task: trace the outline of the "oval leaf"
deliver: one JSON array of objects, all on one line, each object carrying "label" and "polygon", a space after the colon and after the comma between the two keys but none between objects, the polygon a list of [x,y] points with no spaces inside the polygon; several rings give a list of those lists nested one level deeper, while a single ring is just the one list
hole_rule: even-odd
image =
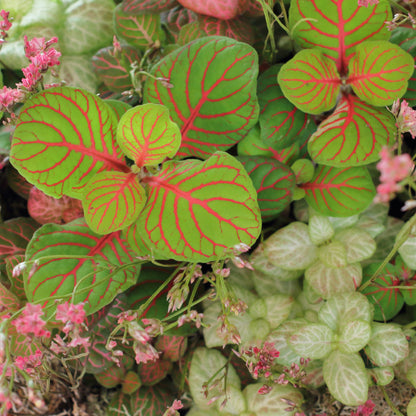
[{"label": "oval leaf", "polygon": [[242,165],[233,157],[226,153],[217,152],[204,162],[191,159],[183,162],[168,162],[164,164],[161,172],[157,175],[143,180],[149,187],[148,201],[139,219],[139,229],[143,229],[145,242],[170,258],[192,261],[207,261],[225,258],[230,255],[230,250],[240,242],[250,246],[256,241],[261,229],[260,213],[254,188]]},{"label": "oval leaf", "polygon": [[318,114],[330,110],[335,106],[342,82],[338,73],[335,63],[324,55],[320,50],[310,49],[306,49],[301,51],[293,58],[283,65],[278,75],[278,82],[286,98],[299,109],[307,113]]},{"label": "oval leaf", "polygon": [[379,153],[382,147],[390,145],[395,140],[396,122],[392,114],[386,108],[375,108],[352,95],[348,95],[343,97],[333,113],[321,123],[317,130],[311,137],[308,143],[308,150],[311,157],[316,163],[337,167],[366,165],[379,160]]},{"label": "oval leaf", "polygon": [[385,23],[393,18],[389,1],[381,0],[376,6],[360,7],[357,2],[349,0],[338,0],[329,2],[325,0],[313,0],[309,1],[295,0],[290,3],[289,24],[293,38],[302,48],[319,48],[329,57],[335,61],[338,69],[343,75],[346,71],[348,61],[353,53],[356,46],[364,40],[389,40],[390,34]]},{"label": "oval leaf", "polygon": [[45,90],[28,100],[21,110],[13,137],[10,159],[15,168],[30,182],[34,184],[46,194],[58,198],[65,195],[79,199],[88,180],[97,172],[103,170],[109,170],[128,171],[121,151],[114,139],[117,120],[113,110],[99,98],[83,90],[66,87],[59,87]]},{"label": "oval leaf", "polygon": [[357,46],[355,55],[348,64],[349,72],[347,83],[351,85],[354,91],[360,99],[375,106],[384,106],[392,104],[394,100],[403,96],[407,89],[408,81],[414,70],[414,61],[411,55],[398,46],[386,41],[366,41]]},{"label": "oval leaf", "polygon": [[161,103],[170,109],[172,120],[181,128],[182,140],[181,147],[177,155],[181,157],[192,155],[206,159],[217,150],[227,150],[241,139],[258,120],[258,106],[256,94],[256,81],[258,69],[258,60],[256,51],[248,45],[228,38],[215,36],[194,41],[173,52],[160,61],[151,72],[154,77],[167,79],[173,88],[167,88],[158,80],[150,79],[146,82],[144,94],[145,102]]},{"label": "oval leaf", "polygon": [[[92,314],[112,301],[115,296],[129,287],[135,282],[137,274],[137,266],[126,267],[126,263],[131,263],[133,259],[133,254],[120,237],[119,233],[113,233],[102,237],[94,234],[83,220],[76,220],[70,224],[61,226],[53,224],[44,225],[34,235],[26,250],[26,261],[38,263],[33,267],[28,267],[24,274],[26,296],[29,302],[41,302],[48,316],[52,315],[56,307],[54,299],[59,298],[70,300],[75,304],[85,302],[84,308],[87,314]],[[120,270],[116,268],[123,266]]]},{"label": "oval leaf", "polygon": [[338,344],[340,351],[347,353],[352,353],[360,351],[367,344],[370,339],[371,333],[371,328],[369,323],[365,321],[361,320],[353,320],[355,321],[350,321],[343,325],[340,332],[338,340]]},{"label": "oval leaf", "polygon": [[367,374],[363,360],[358,353],[345,353],[339,350],[334,350],[324,362],[323,369],[323,373],[325,381],[330,392],[334,398],[349,406],[357,406],[366,402],[368,394],[368,383]]},{"label": "oval leaf", "polygon": [[169,111],[165,106],[154,104],[145,104],[133,108],[124,113],[119,123],[117,131],[117,140],[124,153],[130,158],[135,161],[136,165],[140,168],[147,165],[157,165],[167,158],[173,158],[179,148],[181,140],[181,134],[178,126],[170,120]]},{"label": "oval leaf", "polygon": [[345,168],[341,169],[323,166],[318,166],[313,181],[299,186],[305,190],[305,199],[309,206],[318,212],[327,216],[340,217],[348,217],[363,211],[372,201],[375,195],[375,190],[373,182],[367,169],[360,167]]},{"label": "oval leaf", "polygon": [[168,10],[178,5],[177,0],[124,0],[122,3],[122,8],[125,13],[136,15],[134,14],[160,13],[166,10]]},{"label": "oval leaf", "polygon": [[146,201],[146,196],[144,188],[140,184],[137,177],[134,173],[110,172],[100,172],[90,180],[85,188],[82,201],[85,219],[90,228],[95,232],[99,234],[106,234],[123,229],[130,225],[136,220],[144,206]]},{"label": "oval leaf", "polygon": [[376,249],[376,244],[373,238],[365,231],[356,227],[352,227],[347,229],[342,230],[336,233],[335,239],[343,243],[346,249],[347,258],[347,262],[350,263],[360,262],[366,259],[371,257],[374,253]]},{"label": "oval leaf", "polygon": [[197,13],[215,17],[219,19],[229,20],[235,17],[239,14],[240,10],[240,0],[177,0],[180,4],[188,9],[192,10]]}]

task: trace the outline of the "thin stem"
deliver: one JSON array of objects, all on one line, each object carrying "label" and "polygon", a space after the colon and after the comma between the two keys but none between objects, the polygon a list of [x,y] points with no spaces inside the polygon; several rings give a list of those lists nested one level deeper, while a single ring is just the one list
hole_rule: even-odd
[{"label": "thin stem", "polygon": [[392,7],[396,8],[407,15],[409,12],[409,10],[408,10],[399,4],[394,0],[389,0],[390,3]]},{"label": "thin stem", "polygon": [[391,409],[397,416],[406,416],[398,410],[393,403],[387,393],[384,387],[383,386],[379,386],[383,394],[384,398]]}]

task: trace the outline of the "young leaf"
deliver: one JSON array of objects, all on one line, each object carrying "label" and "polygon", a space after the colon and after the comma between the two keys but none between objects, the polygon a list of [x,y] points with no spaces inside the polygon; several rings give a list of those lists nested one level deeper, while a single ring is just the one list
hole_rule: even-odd
[{"label": "young leaf", "polygon": [[324,362],[323,373],[325,381],[330,392],[334,398],[349,406],[356,406],[362,404],[367,400],[368,392],[368,385],[367,374],[363,360],[358,353],[345,353],[339,350],[334,350]]},{"label": "young leaf", "polygon": [[123,4],[121,3],[115,8],[114,15],[114,27],[116,34],[119,38],[123,39],[131,45],[142,50],[150,48],[160,41],[162,34],[160,23],[160,16],[157,14],[129,14],[123,10]]},{"label": "young leaf", "polygon": [[171,9],[161,14],[161,18],[162,24],[167,30],[172,38],[174,43],[178,43],[178,39],[181,28],[190,23],[197,20],[198,16],[196,13],[188,9],[179,6]]},{"label": "young leaf", "polygon": [[315,133],[311,137],[308,144],[308,151],[314,162],[336,167],[366,165],[379,160],[379,153],[382,147],[390,145],[395,139],[395,118],[386,108],[376,108],[364,102],[352,95],[346,95],[341,100],[333,113],[322,122]]},{"label": "young leaf", "polygon": [[327,326],[323,324],[308,324],[295,332],[290,338],[289,344],[297,354],[303,357],[308,357],[312,359],[323,359],[329,355],[333,348],[333,343],[335,343],[335,339],[333,331]]},{"label": "young leaf", "polygon": [[389,366],[394,366],[407,357],[409,353],[409,344],[400,326],[393,324],[383,324],[374,322],[371,327],[372,327],[371,339],[370,340],[365,348],[365,353],[373,364],[380,367]]},{"label": "young leaf", "polygon": [[351,216],[364,210],[372,201],[375,195],[375,190],[373,182],[369,173],[366,168],[360,167],[349,167],[341,169],[323,166],[318,166],[314,178],[311,182],[300,185],[300,188],[305,190],[305,199],[309,206],[318,212],[324,215],[336,217],[344,217]]},{"label": "young leaf", "polygon": [[[172,120],[181,128],[182,140],[181,147],[177,155],[181,157],[192,155],[206,159],[217,150],[226,150],[239,141],[257,123],[258,113],[258,106],[256,94],[256,81],[258,69],[258,60],[256,51],[248,45],[229,38],[214,36],[197,40],[173,52],[158,62],[151,72],[156,79],[148,79],[145,86],[144,101],[162,104],[169,108]],[[167,88],[158,79],[166,78],[173,88]]]},{"label": "young leaf", "polygon": [[137,276],[138,266],[134,265],[126,267],[127,263],[133,262],[133,254],[120,237],[119,232],[103,236],[99,236],[90,231],[86,223],[81,219],[64,226],[52,224],[45,225],[36,232],[27,248],[26,259],[31,266],[24,273],[26,295],[29,302],[42,302],[46,314],[50,316],[54,313],[56,306],[54,302],[54,298],[62,298],[76,303],[85,302],[84,308],[88,314],[92,314],[106,305],[119,293],[134,284]]},{"label": "young leaf", "polygon": [[275,217],[287,207],[292,200],[292,196],[295,185],[295,178],[291,170],[286,165],[271,158],[263,157],[259,156],[255,157],[245,156],[237,158],[243,165],[250,177],[257,192],[258,201],[263,220],[269,220]]},{"label": "young leaf", "polygon": [[257,90],[260,108],[259,122],[261,127],[261,139],[266,143],[273,146],[276,149],[281,149],[290,145],[295,141],[300,141],[303,136],[309,137],[313,131],[310,131],[314,124],[307,114],[303,113],[284,96],[282,90],[277,82],[277,76],[282,65],[274,65],[259,76]]},{"label": "young leaf", "polygon": [[138,217],[146,202],[146,196],[144,188],[141,186],[136,175],[133,173],[113,172],[101,172],[95,175],[86,185],[82,199],[85,219],[89,227],[95,232],[99,234],[106,234],[126,228],[134,222]]},{"label": "young leaf", "polygon": [[180,260],[197,261],[207,261],[225,258],[230,255],[230,250],[240,242],[250,246],[256,241],[261,229],[260,211],[257,203],[256,192],[242,165],[234,158],[227,153],[217,152],[204,162],[191,159],[181,162],[166,162],[158,175],[142,180],[149,186],[148,201],[139,218],[139,227],[144,230],[143,238],[147,244],[168,257]]},{"label": "young leaf", "polygon": [[340,0],[328,2],[327,0],[313,0],[309,1],[295,0],[290,3],[289,23],[294,40],[303,48],[319,48],[329,57],[334,60],[339,72],[345,74],[348,61],[353,53],[356,46],[364,40],[389,40],[390,34],[385,23],[393,18],[389,1],[381,0],[376,6],[360,7],[357,2],[349,0]]},{"label": "young leaf", "polygon": [[29,99],[21,110],[13,137],[10,159],[12,163],[24,177],[48,195],[58,198],[65,195],[79,199],[88,180],[97,172],[103,170],[115,170],[124,172],[128,171],[123,154],[114,139],[117,120],[113,110],[108,107],[103,100],[83,90],[66,87],[59,87],[45,90]]},{"label": "young leaf", "polygon": [[299,270],[307,268],[317,260],[318,252],[318,248],[314,245],[310,239],[307,225],[300,222],[293,222],[287,226],[278,230],[268,238],[264,244],[264,250],[268,259],[272,264],[288,270]]},{"label": "young leaf", "polygon": [[327,266],[335,268],[344,268],[347,264],[347,260],[346,249],[345,245],[341,242],[335,240],[323,245],[319,249],[319,259]]},{"label": "young leaf", "polygon": [[313,215],[309,220],[308,229],[311,240],[315,245],[320,245],[326,241],[331,239],[334,234],[334,230],[329,220],[326,216],[318,215]]},{"label": "young leaf", "polygon": [[342,82],[337,70],[335,63],[330,59],[325,57],[324,53],[317,49],[306,49],[297,53],[296,56],[283,65],[278,75],[278,83],[287,99],[299,109],[305,113],[318,114],[330,110],[335,106]]},{"label": "young leaf", "polygon": [[124,113],[120,120],[117,130],[117,141],[125,154],[134,161],[137,166],[141,168],[147,165],[156,165],[162,162],[167,158],[173,158],[178,150],[180,145],[181,139],[180,131],[176,123],[172,122],[169,116],[169,111],[165,106],[150,103],[139,106],[133,108]]},{"label": "young leaf", "polygon": [[337,232],[334,238],[338,241],[342,242],[346,249],[347,258],[347,262],[350,263],[360,262],[371,257],[374,253],[376,249],[376,244],[373,238],[365,231],[357,227],[354,227],[346,229]]},{"label": "young leaf", "polygon": [[346,82],[351,85],[354,91],[360,99],[375,106],[384,106],[392,104],[394,100],[403,96],[407,89],[408,81],[414,70],[414,61],[411,55],[410,55],[398,46],[386,41],[367,41],[357,45],[355,54],[348,64],[349,74]]}]

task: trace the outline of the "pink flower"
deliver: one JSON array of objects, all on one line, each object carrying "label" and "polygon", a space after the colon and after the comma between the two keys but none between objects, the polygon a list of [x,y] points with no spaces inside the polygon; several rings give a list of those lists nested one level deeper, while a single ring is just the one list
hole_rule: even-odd
[{"label": "pink flower", "polygon": [[367,7],[370,5],[375,5],[379,3],[379,0],[358,0],[358,6],[362,6]]},{"label": "pink flower", "polygon": [[37,304],[36,305],[27,303],[20,316],[15,320],[11,322],[16,328],[17,332],[21,334],[33,334],[38,337],[50,337],[50,331],[45,330],[46,322],[40,318],[43,314],[43,311],[41,305]]},{"label": "pink flower", "polygon": [[401,185],[398,183],[410,175],[414,167],[414,164],[409,154],[406,153],[401,155],[393,156],[387,147],[383,147],[380,153],[381,159],[376,168],[380,171],[380,183],[377,188],[376,202],[387,202],[393,198],[395,193],[401,191]]},{"label": "pink flower", "polygon": [[56,316],[55,314],[56,319],[64,323],[71,322],[75,324],[82,324],[86,318],[86,314],[83,308],[84,303],[74,304],[70,304],[67,300],[66,302],[57,306]]},{"label": "pink flower", "polygon": [[163,415],[164,416],[179,416],[179,413],[176,411],[183,408],[183,405],[181,401],[175,399],[171,406],[167,409]]},{"label": "pink flower", "polygon": [[41,365],[41,360],[43,356],[43,354],[41,350],[37,349],[35,353],[28,356],[17,356],[15,360],[15,364],[19,369],[24,370],[29,374],[33,374],[35,368]]},{"label": "pink flower", "polygon": [[[409,132],[414,140],[416,136],[416,111],[411,108],[408,104],[406,100],[402,100],[400,107],[400,111],[397,109],[399,103],[395,102],[392,109],[392,112],[397,114],[397,126],[401,134],[402,133]],[[398,115],[397,112],[398,111]]]},{"label": "pink flower", "polygon": [[355,412],[352,411],[350,416],[369,416],[373,413],[375,406],[375,405],[371,400],[367,400],[365,404],[358,406],[357,411]]},{"label": "pink flower", "polygon": [[159,357],[159,353],[151,344],[135,343],[133,347],[135,354],[135,360],[137,364],[149,362],[147,361],[156,361]]},{"label": "pink flower", "polygon": [[7,37],[7,33],[6,32],[11,28],[12,24],[9,20],[9,12],[4,11],[6,10],[1,10],[0,13],[1,18],[4,20],[0,21],[0,31],[1,35],[3,38]]},{"label": "pink flower", "polygon": [[279,352],[274,348],[274,344],[270,342],[265,342],[262,348],[255,347],[251,347],[247,350],[243,350],[243,354],[249,357],[254,359],[246,364],[250,372],[256,380],[260,375],[266,378],[271,375],[271,367],[275,359],[275,358],[279,357]]}]

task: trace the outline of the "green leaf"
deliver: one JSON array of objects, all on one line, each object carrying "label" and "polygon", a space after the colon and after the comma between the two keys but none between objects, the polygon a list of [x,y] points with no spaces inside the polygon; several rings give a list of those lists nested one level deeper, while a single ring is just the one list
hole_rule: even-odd
[{"label": "green leaf", "polygon": [[360,320],[355,320],[347,322],[344,326],[343,324],[338,338],[338,347],[341,352],[348,353],[353,353],[359,351],[366,346],[371,336],[371,330],[370,323],[366,321]]},{"label": "green leaf", "polygon": [[62,33],[59,37],[60,45],[64,53],[68,55],[74,55],[87,54],[95,51],[111,43],[113,32],[113,24],[112,19],[114,7],[113,2],[100,0],[90,1],[76,1],[65,10],[65,24],[62,29]]},{"label": "green leaf", "polygon": [[330,392],[334,398],[349,406],[356,406],[362,404],[367,400],[368,392],[368,387],[367,374],[363,360],[358,353],[345,353],[339,350],[334,350],[324,362],[323,373],[325,381]]},{"label": "green leaf", "polygon": [[61,226],[53,224],[45,225],[36,231],[26,250],[26,260],[30,266],[24,273],[26,295],[29,302],[41,302],[46,314],[50,316],[54,313],[56,306],[54,300],[58,298],[72,301],[74,303],[86,302],[84,308],[87,314],[91,314],[111,302],[116,295],[131,286],[135,282],[139,268],[136,264],[126,267],[127,263],[133,263],[133,254],[120,237],[119,232],[103,236],[99,236],[91,232],[83,220],[77,220],[69,224]]},{"label": "green leaf", "polygon": [[334,233],[334,230],[328,218],[324,216],[320,215],[313,215],[309,220],[308,229],[311,240],[315,245],[320,245],[326,241],[331,239]]},{"label": "green leaf", "polygon": [[399,247],[398,251],[403,260],[406,264],[406,265],[412,269],[416,269],[416,237],[410,236],[409,236],[403,244]]},{"label": "green leaf", "polygon": [[[146,82],[143,101],[162,104],[169,108],[172,120],[181,128],[182,142],[178,157],[195,156],[206,159],[217,150],[226,150],[238,142],[257,122],[259,110],[256,93],[256,82],[258,70],[258,59],[256,51],[247,44],[238,42],[229,38],[213,36],[196,40],[171,53],[157,63],[150,73],[157,79],[149,78]],[[158,79],[167,79],[173,88],[167,88]]]},{"label": "green leaf", "polygon": [[295,185],[295,178],[291,169],[284,164],[274,159],[260,156],[241,156],[236,158],[242,163],[254,185],[257,191],[257,197],[263,220],[269,220],[275,217],[287,207],[292,200],[292,196]]},{"label": "green leaf", "polygon": [[133,173],[113,172],[101,172],[95,175],[86,185],[82,199],[85,219],[89,227],[95,232],[99,234],[106,234],[126,228],[134,222],[138,217],[146,202],[146,196],[144,188],[141,186],[136,175]]},{"label": "green leaf", "polygon": [[356,52],[354,56],[348,64],[349,74],[347,82],[360,99],[375,106],[384,106],[392,104],[394,100],[403,96],[407,89],[408,81],[414,70],[414,61],[411,55],[398,46],[386,41],[367,41],[359,44],[356,48]]},{"label": "green leaf", "polygon": [[335,268],[327,265],[321,261],[317,261],[305,271],[305,278],[308,282],[319,295],[325,299],[327,299],[337,294],[342,293],[354,292],[361,283],[362,275],[362,270],[359,263],[354,264],[350,264],[344,267],[337,267]]},{"label": "green leaf", "polygon": [[305,113],[318,114],[332,109],[336,104],[342,81],[337,71],[335,63],[330,59],[325,57],[324,53],[317,49],[306,49],[297,53],[296,56],[283,65],[278,75],[278,81],[279,85],[287,99],[299,109]]},{"label": "green leaf", "polygon": [[296,270],[305,269],[317,260],[318,250],[310,239],[307,225],[300,222],[294,222],[277,231],[268,238],[264,244],[264,249],[268,259],[273,264],[284,269],[291,270]]},{"label": "green leaf", "polygon": [[334,268],[342,268],[347,265],[347,261],[346,248],[342,242],[336,240],[324,245],[319,248],[319,259],[327,266]]},{"label": "green leaf", "polygon": [[314,0],[308,1],[292,0],[289,14],[289,24],[293,38],[302,48],[319,48],[329,57],[334,60],[338,69],[342,75],[346,72],[348,61],[351,57],[357,44],[359,44],[364,40],[389,40],[390,34],[384,22],[392,20],[392,14],[390,5],[388,1],[382,0],[375,6],[363,7],[359,6],[357,2],[349,0],[339,0],[330,3],[326,0]]},{"label": "green leaf", "polygon": [[59,87],[45,90],[28,100],[21,110],[13,137],[10,159],[15,168],[30,182],[34,184],[46,194],[58,198],[65,195],[79,199],[87,182],[99,171],[106,170],[128,171],[121,151],[114,139],[114,131],[117,121],[115,114],[101,99],[83,90],[66,87]]},{"label": "green leaf", "polygon": [[366,354],[373,364],[380,367],[389,366],[394,366],[406,358],[409,353],[409,344],[400,326],[393,324],[383,324],[374,322],[371,326],[372,331],[370,340],[365,348]]},{"label": "green leaf", "polygon": [[395,139],[396,130],[395,119],[391,113],[385,108],[375,108],[352,95],[345,95],[341,100],[332,114],[323,121],[308,142],[308,150],[311,157],[316,163],[337,167],[349,166],[347,167],[366,165],[379,160],[379,153],[382,147],[390,145]]},{"label": "green leaf", "polygon": [[340,325],[344,325],[350,321],[361,320],[367,322],[371,322],[373,318],[373,308],[365,296],[358,292],[351,292],[353,293],[341,294],[331,297],[327,302],[323,304],[318,314],[319,320],[329,326],[332,330],[337,331],[340,327]]},{"label": "green leaf", "polygon": [[384,367],[380,368],[376,367],[377,368],[367,369],[367,370],[372,382],[377,385],[381,386],[385,386],[389,384],[394,380],[395,376],[395,375],[394,371],[392,367]]},{"label": "green leaf", "polygon": [[264,302],[266,307],[266,313],[264,317],[270,325],[272,329],[276,328],[289,317],[291,311],[294,304],[294,298],[290,296],[281,293],[277,293],[272,295],[261,298]]},{"label": "green leaf", "polygon": [[173,158],[178,150],[181,142],[181,135],[178,126],[170,120],[169,111],[165,106],[154,104],[145,104],[133,108],[124,113],[120,120],[117,130],[117,141],[124,153],[140,168],[147,165],[156,165],[162,162],[167,158]]},{"label": "green leaf", "polygon": [[123,10],[123,4],[118,4],[114,11],[114,27],[117,37],[121,38],[133,46],[143,50],[150,48],[155,46],[156,42],[160,42],[162,34],[160,23],[160,16],[157,14],[130,14]]},{"label": "green leaf", "polygon": [[259,75],[257,91],[260,108],[259,122],[261,129],[261,138],[265,144],[272,146],[276,149],[281,149],[290,145],[294,142],[299,142],[305,135],[307,139],[312,133],[310,126],[315,125],[307,114],[304,113],[294,106],[284,95],[281,88],[277,82],[277,76],[282,65],[274,65]]},{"label": "green leaf", "polygon": [[337,168],[322,166],[318,166],[314,177],[311,182],[300,185],[301,189],[305,189],[305,199],[309,206],[321,214],[336,217],[348,217],[363,211],[372,201],[375,195],[375,188],[371,177],[367,169],[360,167],[355,167]]},{"label": "green leaf", "polygon": [[347,262],[350,263],[360,262],[366,259],[371,257],[374,253],[376,249],[376,244],[374,240],[367,232],[356,227],[346,229],[342,230],[336,233],[334,238],[338,241],[342,242],[346,248]]},{"label": "green leaf", "polygon": [[142,182],[148,185],[148,202],[139,217],[139,226],[144,232],[143,238],[145,243],[170,258],[196,262],[201,261],[205,262],[228,257],[234,245],[242,243],[251,246],[256,240],[261,230],[260,212],[257,201],[256,192],[242,165],[233,157],[226,153],[217,152],[204,162],[192,159],[181,162],[167,161],[158,175],[152,177],[144,178]]},{"label": "green leaf", "polygon": [[335,339],[333,331],[327,326],[323,324],[308,324],[295,332],[290,338],[289,344],[299,356],[306,357],[313,359],[323,359],[329,355],[333,348]]}]

